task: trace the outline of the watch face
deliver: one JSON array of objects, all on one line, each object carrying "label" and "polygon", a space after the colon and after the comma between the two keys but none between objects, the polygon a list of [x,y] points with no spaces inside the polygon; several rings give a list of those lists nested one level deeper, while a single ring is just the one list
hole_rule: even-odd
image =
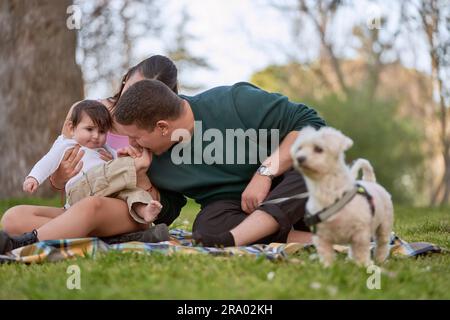
[{"label": "watch face", "polygon": [[258,171],[260,171],[258,172],[262,175],[270,175],[269,169],[267,167],[263,166],[261,166]]}]

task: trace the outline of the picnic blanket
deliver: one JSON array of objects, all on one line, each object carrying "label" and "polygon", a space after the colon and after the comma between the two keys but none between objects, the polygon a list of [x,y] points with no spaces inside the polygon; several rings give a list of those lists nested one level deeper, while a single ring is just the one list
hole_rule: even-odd
[{"label": "picnic blanket", "polygon": [[[111,251],[145,253],[180,254],[207,254],[215,256],[247,256],[264,257],[271,260],[285,260],[304,250],[309,250],[313,252],[314,248],[313,244],[285,243],[257,244],[249,246],[219,248],[215,247],[205,247],[193,245],[191,233],[181,229],[171,229],[170,234],[171,240],[157,243],[132,242],[109,245],[97,238],[88,238],[53,240],[42,241],[37,243],[13,250],[5,255],[0,255],[0,263],[10,262],[23,263],[38,263],[59,261],[77,257],[95,257],[100,253]],[[428,253],[437,253],[446,250],[430,243],[422,242],[409,243],[392,234],[390,246],[391,255],[412,257]],[[348,246],[334,245],[335,251],[344,253],[348,251]],[[372,248],[376,247],[373,242]]]}]

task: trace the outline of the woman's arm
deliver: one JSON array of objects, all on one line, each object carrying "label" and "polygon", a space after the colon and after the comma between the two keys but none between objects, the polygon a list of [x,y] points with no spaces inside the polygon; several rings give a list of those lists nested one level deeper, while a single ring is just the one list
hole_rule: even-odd
[{"label": "woman's arm", "polygon": [[63,139],[60,136],[55,142],[51,148],[33,167],[31,171],[26,177],[34,177],[40,186],[49,176],[55,172],[62,160],[64,156],[65,151],[74,144],[73,140],[69,140]]},{"label": "woman's arm", "polygon": [[50,183],[56,188],[62,190],[69,179],[78,174],[82,168],[83,164],[81,160],[84,154],[84,150],[80,150],[80,146],[76,145],[75,147],[71,148],[66,151],[60,164],[58,168],[50,177]]},{"label": "woman's arm", "polygon": [[[81,150],[79,145],[76,146],[67,150],[64,155],[57,170],[50,176],[50,182],[54,188],[62,190],[67,182],[69,180],[73,177],[79,173],[83,166],[83,162],[81,160],[85,152]],[[103,150],[99,150],[100,156],[104,161],[108,161],[113,159],[112,155],[108,152]]]},{"label": "woman's arm", "polygon": [[73,110],[73,108],[80,102],[76,102],[70,107],[69,111],[66,116],[61,132],[62,135],[66,138],[71,138],[70,135],[70,127],[71,117]]},{"label": "woman's arm", "polygon": [[[65,152],[60,164],[56,171],[49,177],[50,183],[55,189],[63,190],[66,183],[71,178],[76,175],[80,171],[82,167],[82,163],[80,161],[84,154],[84,151],[79,152],[80,146],[75,146],[74,148],[70,148]],[[61,130],[61,135],[66,138],[71,138],[70,128],[71,118],[72,113],[74,108],[79,102],[75,102],[70,108],[68,112],[64,121],[63,126]]]}]

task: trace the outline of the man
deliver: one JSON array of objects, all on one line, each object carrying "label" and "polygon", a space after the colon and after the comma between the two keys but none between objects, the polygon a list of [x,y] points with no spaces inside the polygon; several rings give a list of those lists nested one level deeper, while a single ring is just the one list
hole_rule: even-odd
[{"label": "man", "polygon": [[[266,200],[290,196],[306,190],[303,178],[293,170],[289,151],[300,130],[306,126],[320,127],[326,125],[314,110],[304,105],[291,102],[284,96],[264,91],[248,83],[238,83],[232,86],[217,87],[195,96],[177,95],[162,83],[156,80],[144,80],[134,84],[121,96],[114,110],[114,116],[122,132],[130,137],[130,143],[147,149],[153,153],[153,160],[147,173],[153,184],[160,190],[163,209],[157,222],[170,223],[179,213],[185,202],[183,196],[191,197],[202,206],[193,226],[193,236],[195,241],[206,246],[227,246],[277,242],[309,242],[310,233],[293,230],[293,226],[303,228],[302,221],[306,200],[290,200],[277,204],[265,204]],[[256,146],[260,149],[268,145],[265,136],[272,143],[279,137],[281,144],[268,157],[255,162],[255,152],[242,153],[242,146]],[[236,143],[230,143],[230,132],[251,132]],[[209,134],[204,134],[200,128],[209,129]],[[264,132],[263,137],[250,134]],[[185,138],[180,145],[181,136]]]}]

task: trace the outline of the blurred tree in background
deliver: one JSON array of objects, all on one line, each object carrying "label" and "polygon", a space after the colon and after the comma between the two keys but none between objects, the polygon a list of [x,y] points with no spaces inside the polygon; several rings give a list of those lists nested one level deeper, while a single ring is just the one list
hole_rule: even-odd
[{"label": "blurred tree in background", "polygon": [[[185,30],[190,21],[189,15],[185,9],[180,10],[179,15],[165,15],[164,6],[167,2],[163,0],[75,0],[75,3],[82,9],[82,26],[79,31],[79,46],[85,84],[88,89],[95,88],[100,84],[104,84],[108,92],[112,94],[119,88],[122,77],[130,67],[155,54],[161,54],[165,52],[176,64],[180,70],[186,72],[191,68],[210,68],[207,59],[193,54],[189,48],[189,44],[196,39]],[[149,39],[155,40],[155,48],[151,51],[144,54],[140,53],[138,48],[142,41],[149,41]],[[181,82],[179,87],[191,90],[199,88],[199,86]],[[169,36],[165,31],[170,28],[175,28],[173,34]]]},{"label": "blurred tree in background", "polygon": [[[398,111],[399,101],[389,96],[373,98],[367,89],[369,85],[365,82],[349,83],[347,89],[348,96],[344,96],[331,92],[317,97],[315,88],[317,84],[312,71],[302,66],[293,64],[288,66],[272,66],[252,76],[252,82],[270,91],[280,92],[289,96],[291,100],[305,103],[315,108],[326,120],[328,125],[333,126],[352,138],[354,145],[347,153],[346,158],[348,164],[358,158],[364,158],[369,159],[374,167],[378,181],[384,185],[391,193],[396,202],[422,203],[426,200],[423,196],[424,168],[423,164],[424,156],[421,146],[424,141],[420,125],[412,119],[403,118],[399,116]],[[379,89],[388,89],[382,84]]]},{"label": "blurred tree in background", "polygon": [[[440,154],[443,161],[443,170],[442,177],[437,185],[436,189],[432,192],[431,204],[447,204],[450,197],[450,133],[448,127],[449,118],[448,111],[450,104],[450,85],[444,86],[444,80],[447,84],[450,80],[450,3],[445,0],[420,0],[415,7],[413,4],[408,12],[408,22],[407,26],[414,31],[418,31],[425,35],[428,47],[428,54],[430,58],[433,90],[434,97],[437,96],[435,106],[433,106],[433,120],[438,121],[440,130],[439,134]],[[438,112],[434,112],[437,108]]]},{"label": "blurred tree in background", "polygon": [[79,47],[81,55],[80,63],[83,69],[84,82],[87,87],[95,86],[100,81],[106,84],[107,88],[111,93],[119,87],[122,75],[134,64],[139,62],[135,52],[136,43],[143,37],[158,37],[161,32],[160,12],[158,0],[121,0],[117,1],[99,0],[74,0],[75,4],[81,8],[82,14],[81,28],[79,30]]},{"label": "blurred tree in background", "polygon": [[368,99],[366,90],[356,88],[346,100],[332,95],[318,102],[315,106],[324,117],[329,125],[340,129],[354,140],[354,145],[347,154],[347,160],[351,162],[358,158],[369,158],[375,170],[377,180],[392,194],[394,202],[412,204],[424,203],[426,199],[423,197],[424,167],[423,162],[424,158],[421,146],[423,139],[422,131],[411,121],[397,116],[397,102],[392,100]]},{"label": "blurred tree in background", "polygon": [[[448,110],[450,98],[450,87],[445,85],[450,79],[450,7],[446,0],[431,0],[403,1],[386,6],[387,2],[382,0],[370,1],[374,8],[366,7],[366,11],[373,11],[369,19],[361,15],[353,20],[352,31],[340,36],[342,18],[357,9],[356,1],[327,0],[267,1],[270,5],[282,12],[291,23],[293,48],[285,54],[291,62],[283,66],[271,66],[253,76],[252,81],[269,90],[282,92],[300,101],[307,101],[318,107],[328,122],[351,136],[361,147],[355,146],[349,156],[367,156],[375,165],[380,181],[391,187],[396,198],[422,204],[446,204],[450,195],[450,135],[448,131]],[[418,62],[420,57],[430,57],[431,76],[405,67],[402,58],[412,54]],[[365,125],[367,131],[359,132],[359,123],[364,123],[363,114],[374,123]],[[425,43],[425,52],[417,47],[417,43]],[[386,11],[396,5],[396,15]],[[311,48],[319,49],[311,55]]]},{"label": "blurred tree in background", "polygon": [[[181,12],[181,18],[176,28],[176,34],[175,41],[171,44],[168,45],[168,56],[174,61],[177,66],[177,68],[187,74],[191,70],[197,68],[212,69],[206,58],[193,55],[189,49],[189,43],[197,38],[186,30],[191,18],[185,6]],[[198,90],[203,87],[201,85],[193,83],[186,83],[182,81],[179,84],[179,88],[183,90],[193,91]]]},{"label": "blurred tree in background", "polygon": [[[66,27],[67,8],[72,4],[71,0],[46,1],[34,0],[1,0],[0,5],[0,144],[2,155],[0,165],[0,198],[15,196],[23,196],[22,186],[25,176],[31,169],[34,163],[41,158],[60,132],[64,118],[71,104],[83,98],[83,84],[81,71],[75,60],[76,43],[76,33]],[[49,189],[41,188],[40,194],[50,194]]]}]

